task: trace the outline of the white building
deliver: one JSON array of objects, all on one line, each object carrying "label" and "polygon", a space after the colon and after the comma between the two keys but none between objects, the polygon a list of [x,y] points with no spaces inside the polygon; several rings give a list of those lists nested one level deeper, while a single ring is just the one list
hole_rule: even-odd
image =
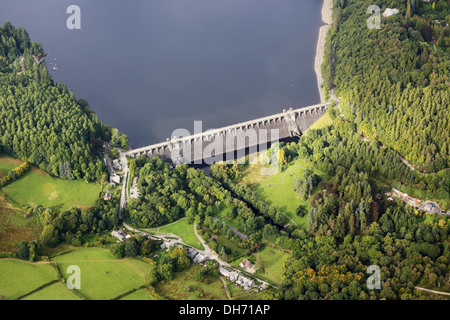
[{"label": "white building", "polygon": [[235,271],[231,270],[221,267],[219,269],[220,274],[224,276],[231,282],[232,282],[236,281],[239,277],[239,273]]},{"label": "white building", "polygon": [[386,8],[383,14],[382,13],[383,17],[388,17],[396,14],[400,11],[399,10],[395,8],[393,9],[389,8]]},{"label": "white building", "polygon": [[111,232],[111,236],[118,238],[121,242],[122,241],[127,238],[130,238],[131,236],[127,234],[123,231],[120,229],[116,231],[115,230]]},{"label": "white building", "polygon": [[195,257],[198,253],[196,249],[192,248],[188,248],[187,247],[186,252],[189,258],[194,259]]},{"label": "white building", "polygon": [[114,169],[117,170],[122,170],[122,166],[119,160],[118,159],[114,159],[116,160],[113,160],[112,164]]},{"label": "white building", "polygon": [[249,278],[245,277],[241,275],[239,275],[239,277],[236,282],[238,285],[242,286],[245,290],[249,290],[250,289],[255,285],[254,281]]},{"label": "white building", "polygon": [[202,264],[209,259],[205,256],[199,253],[200,254],[197,254],[193,260],[194,262],[198,264]]},{"label": "white building", "polygon": [[172,247],[176,247],[176,243],[169,240],[164,240],[160,247],[162,248],[160,249],[166,249],[167,251]]},{"label": "white building", "polygon": [[111,176],[110,174],[110,181],[111,183],[120,184],[121,180],[121,176],[120,176],[116,174],[112,174]]}]

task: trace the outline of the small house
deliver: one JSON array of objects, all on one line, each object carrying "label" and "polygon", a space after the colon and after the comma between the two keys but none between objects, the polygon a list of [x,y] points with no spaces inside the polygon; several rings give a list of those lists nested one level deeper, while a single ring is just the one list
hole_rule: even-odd
[{"label": "small house", "polygon": [[192,259],[194,259],[197,254],[198,253],[196,249],[192,248],[187,248],[189,249],[186,249],[187,256]]},{"label": "small house", "polygon": [[236,281],[239,277],[239,273],[235,271],[231,270],[221,267],[219,269],[220,274],[224,276],[231,282],[232,282]]},{"label": "small house", "polygon": [[197,254],[195,258],[194,257],[193,261],[198,264],[202,264],[208,260],[208,259],[205,255],[198,253],[200,254]]},{"label": "small house", "polygon": [[242,286],[245,290],[249,290],[250,289],[255,285],[253,280],[252,280],[249,278],[245,277],[241,275],[240,275],[236,282],[238,285]]},{"label": "small house", "polygon": [[242,263],[238,265],[241,267],[245,269],[249,272],[251,273],[255,273],[257,271],[254,269],[254,265],[247,259],[243,259]]},{"label": "small house", "polygon": [[111,236],[118,238],[120,241],[124,241],[123,240],[130,237],[131,236],[125,233],[125,232],[120,229],[116,231],[115,230],[111,232]]},{"label": "small house", "polygon": [[113,160],[112,164],[114,169],[117,170],[122,170],[122,166],[119,160],[118,159],[114,159],[116,160]]},{"label": "small house", "polygon": [[121,176],[120,176],[116,174],[112,174],[110,177],[110,181],[111,183],[120,184],[121,180]]},{"label": "small house", "polygon": [[384,16],[382,17],[388,17],[396,14],[400,11],[399,10],[395,8],[391,9],[392,8],[386,8],[382,15]]}]

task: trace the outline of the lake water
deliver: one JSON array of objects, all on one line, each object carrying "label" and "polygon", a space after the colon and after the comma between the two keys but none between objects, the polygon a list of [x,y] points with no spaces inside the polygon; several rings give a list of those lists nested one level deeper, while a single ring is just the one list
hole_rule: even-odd
[{"label": "lake water", "polygon": [[[169,137],[174,129],[184,128],[192,132],[194,120],[203,120],[203,130],[224,126],[280,112],[285,108],[306,106],[320,102],[314,70],[314,59],[321,18],[322,0],[110,0],[68,1],[62,0],[2,0],[0,6],[0,24],[9,21],[15,26],[26,27],[32,41],[40,42],[48,54],[46,62],[55,81],[65,83],[77,97],[86,99],[101,121],[129,135],[132,148],[162,141]],[[69,5],[78,5],[81,10],[81,30],[69,30],[66,26],[67,15],[66,10]],[[57,65],[58,71],[51,70],[50,62]]]}]

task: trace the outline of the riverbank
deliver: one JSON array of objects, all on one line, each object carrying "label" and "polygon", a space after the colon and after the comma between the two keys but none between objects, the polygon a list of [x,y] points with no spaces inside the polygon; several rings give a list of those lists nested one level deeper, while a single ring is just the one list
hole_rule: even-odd
[{"label": "riverbank", "polygon": [[321,66],[323,62],[325,44],[326,40],[326,36],[331,25],[332,21],[332,0],[324,0],[322,9],[321,13],[322,17],[322,21],[326,24],[320,28],[316,50],[316,54],[315,59],[314,66],[320,98],[321,103],[325,102],[325,97],[324,92],[322,87],[321,87],[323,83],[323,79],[321,70]]}]

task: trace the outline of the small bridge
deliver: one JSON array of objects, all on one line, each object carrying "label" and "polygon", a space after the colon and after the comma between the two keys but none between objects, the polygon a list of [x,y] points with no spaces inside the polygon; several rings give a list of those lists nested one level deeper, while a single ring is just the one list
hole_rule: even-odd
[{"label": "small bridge", "polygon": [[216,162],[218,157],[222,157],[231,152],[242,151],[250,147],[250,153],[256,150],[257,146],[267,146],[267,143],[275,142],[286,138],[299,136],[304,132],[322,116],[332,104],[334,102],[327,102],[302,108],[285,110],[283,112],[260,118],[224,127],[184,136],[177,136],[175,130],[172,138],[160,143],[127,151],[124,155],[136,158],[144,154],[150,157],[155,156],[170,158],[175,163],[199,163],[208,158],[216,157]]}]

